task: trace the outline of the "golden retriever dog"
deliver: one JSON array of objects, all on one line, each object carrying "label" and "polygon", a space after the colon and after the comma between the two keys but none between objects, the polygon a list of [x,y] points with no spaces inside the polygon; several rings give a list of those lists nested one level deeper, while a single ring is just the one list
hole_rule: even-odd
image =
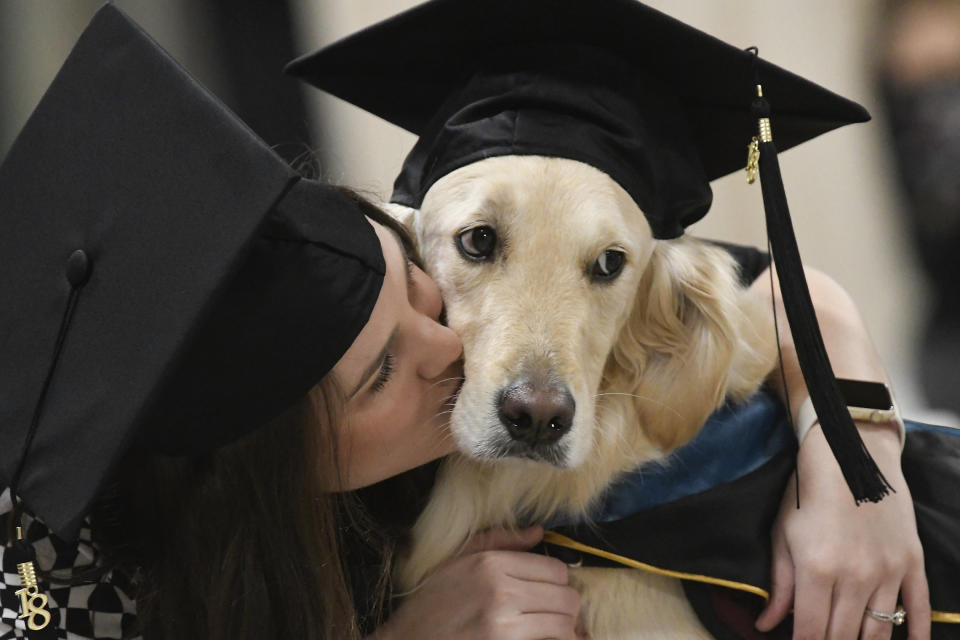
[{"label": "golden retriever dog", "polygon": [[[445,460],[429,503],[414,527],[412,547],[395,572],[401,590],[415,589],[439,563],[459,552],[470,536],[489,527],[543,522],[559,514],[580,517],[619,474],[661,457],[691,439],[711,414],[728,399],[743,399],[755,392],[773,366],[776,352],[770,310],[739,284],[736,264],[724,250],[690,237],[657,241],[638,206],[618,184],[600,170],[573,160],[535,156],[504,156],[485,159],[451,172],[431,186],[419,211],[393,209],[414,230],[428,270],[441,286],[449,324],[464,339],[465,381],[451,416],[451,431],[461,453]],[[630,569],[571,569],[571,579],[583,595],[582,617],[592,638],[708,637],[683,595],[679,581]]]}]

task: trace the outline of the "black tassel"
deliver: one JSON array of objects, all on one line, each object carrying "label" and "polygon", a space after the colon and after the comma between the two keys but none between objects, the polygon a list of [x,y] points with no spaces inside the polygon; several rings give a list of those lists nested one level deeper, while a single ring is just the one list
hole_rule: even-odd
[{"label": "black tassel", "polygon": [[6,553],[11,560],[16,564],[34,563],[36,559],[35,551],[32,545],[25,539],[14,540],[12,545],[6,549]]},{"label": "black tassel", "polygon": [[759,169],[768,235],[776,265],[786,313],[797,350],[800,367],[823,432],[857,504],[865,501],[880,502],[892,489],[865,447],[838,388],[823,341],[805,278],[788,208],[776,150],[770,129],[770,108],[757,83],[758,95],[751,107],[752,115],[760,121],[761,134],[758,141]]}]

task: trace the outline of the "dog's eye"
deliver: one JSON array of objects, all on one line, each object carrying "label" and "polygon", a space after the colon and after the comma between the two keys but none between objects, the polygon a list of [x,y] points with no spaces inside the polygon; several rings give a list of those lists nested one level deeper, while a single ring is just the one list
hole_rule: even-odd
[{"label": "dog's eye", "polygon": [[591,273],[591,277],[596,280],[604,281],[614,279],[621,271],[625,262],[625,255],[622,251],[610,249],[604,252],[595,262]]},{"label": "dog's eye", "polygon": [[497,236],[493,228],[489,226],[479,226],[467,230],[459,234],[456,240],[458,248],[463,255],[472,260],[480,261],[485,260],[491,256],[496,246]]}]

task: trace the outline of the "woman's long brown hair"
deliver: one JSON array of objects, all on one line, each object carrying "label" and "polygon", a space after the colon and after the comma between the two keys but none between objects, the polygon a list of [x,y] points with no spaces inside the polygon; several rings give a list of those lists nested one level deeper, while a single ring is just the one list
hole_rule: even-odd
[{"label": "woman's long brown hair", "polygon": [[342,395],[329,375],[309,396],[269,424],[234,443],[200,457],[130,459],[117,476],[117,482],[94,513],[93,530],[104,552],[105,566],[138,573],[137,613],[139,630],[146,639],[189,639],[232,640],[275,638],[359,638],[354,607],[343,565],[335,495],[321,490],[336,478],[334,427],[342,418]]}]

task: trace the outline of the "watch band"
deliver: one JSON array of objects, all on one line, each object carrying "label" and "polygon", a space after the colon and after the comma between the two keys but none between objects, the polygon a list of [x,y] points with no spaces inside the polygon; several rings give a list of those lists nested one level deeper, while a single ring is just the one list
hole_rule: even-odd
[{"label": "watch band", "polygon": [[796,429],[798,444],[802,444],[806,436],[810,430],[819,420],[815,411],[811,398],[808,396],[799,408],[797,416]]},{"label": "watch band", "polygon": [[[799,445],[802,443],[812,427],[820,421],[817,415],[809,395],[801,405],[798,411],[796,425],[797,440]],[[881,420],[870,420],[866,419],[858,412],[851,409],[851,415],[855,420],[879,422],[893,422],[897,427],[902,451],[905,444],[905,427],[899,411],[898,407],[894,401],[892,414]]]}]

